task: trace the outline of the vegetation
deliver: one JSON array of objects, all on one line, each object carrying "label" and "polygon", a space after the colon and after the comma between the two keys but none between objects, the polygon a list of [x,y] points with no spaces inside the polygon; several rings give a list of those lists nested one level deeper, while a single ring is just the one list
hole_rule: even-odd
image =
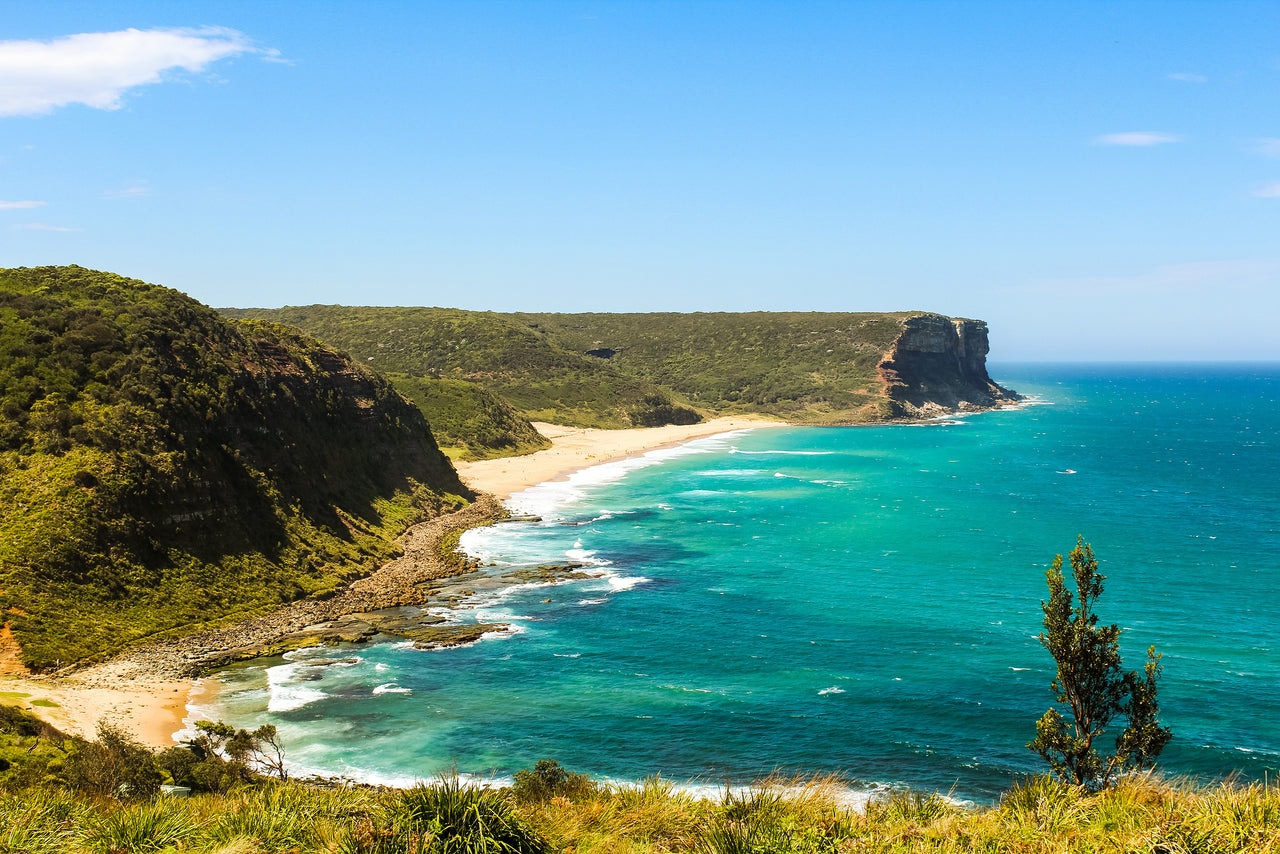
[{"label": "vegetation", "polygon": [[[407,378],[458,380],[476,384],[508,402],[527,419],[612,428],[631,426],[627,411],[643,407],[645,398],[657,397],[673,403],[671,393],[617,370],[605,360],[569,350],[508,315],[439,308],[347,308],[339,306],[312,306],[274,310],[222,309],[226,316],[289,323],[383,372]],[[464,398],[453,397],[442,412],[434,408],[432,399],[420,396],[424,412],[430,421],[485,420]]]},{"label": "vegetation", "polygon": [[443,450],[458,459],[474,460],[531,453],[551,446],[551,442],[542,435],[508,403],[475,383],[451,379],[434,379],[393,373],[387,375],[397,390],[416,405],[428,418],[433,434]]},{"label": "vegetation", "polygon": [[[690,422],[703,414],[761,412],[813,423],[844,423],[882,419],[892,414],[877,367],[895,342],[909,313],[806,313],[500,314],[436,308],[389,308],[310,306],[275,309],[222,309],[228,316],[270,320],[295,325],[373,366],[405,378],[448,378],[477,384],[511,403],[527,418],[584,426],[618,427]],[[431,401],[415,397],[434,424],[438,417]]]},{"label": "vegetation", "polygon": [[[1101,793],[1041,776],[1016,784],[994,805],[977,807],[911,791],[884,791],[859,807],[840,778],[768,779],[746,789],[728,790],[717,800],[698,798],[657,777],[636,786],[602,784],[543,760],[532,770],[518,772],[512,789],[472,788],[454,774],[405,790],[283,782],[242,769],[236,784],[198,789],[184,800],[127,788],[85,788],[61,759],[33,759],[23,760],[41,772],[0,777],[0,852],[65,853],[177,851],[213,854],[273,852],[364,854],[427,852],[434,854],[641,854],[678,851],[705,854],[805,854],[951,852],[1146,852],[1177,853],[1280,852],[1280,787],[1223,783],[1201,788],[1134,774]],[[89,756],[82,743],[66,740],[67,754]],[[0,725],[0,751],[14,735]],[[135,750],[132,774],[147,765]],[[163,761],[151,765],[167,776]]]},{"label": "vegetation", "polygon": [[0,270],[0,619],[9,624],[28,667],[46,669],[121,650],[144,639],[263,612],[291,600],[335,589],[397,554],[395,539],[407,526],[462,500],[467,491],[435,444],[422,414],[380,377],[292,329],[270,323],[229,321],[177,291],[78,267]]},{"label": "vegetation", "polygon": [[[1158,723],[1157,679],[1160,673],[1160,657],[1151,646],[1143,673],[1123,671],[1118,644],[1121,629],[1116,625],[1099,626],[1094,606],[1103,589],[1103,579],[1090,546],[1080,538],[1069,556],[1077,591],[1075,605],[1062,573],[1062,556],[1058,554],[1046,574],[1051,598],[1043,604],[1045,630],[1039,637],[1058,665],[1052,686],[1057,702],[1067,707],[1071,723],[1056,709],[1050,708],[1037,723],[1037,737],[1026,746],[1042,756],[1062,782],[1097,789],[1107,788],[1121,773],[1150,768],[1172,734]],[[1128,724],[1115,740],[1115,752],[1102,757],[1095,745],[1115,718],[1124,718]]]}]

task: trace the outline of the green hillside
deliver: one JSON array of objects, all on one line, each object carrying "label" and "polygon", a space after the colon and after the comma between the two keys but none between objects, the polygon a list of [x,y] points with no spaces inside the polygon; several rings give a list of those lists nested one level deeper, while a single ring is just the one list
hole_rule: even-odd
[{"label": "green hillside", "polygon": [[367,364],[405,377],[448,378],[474,382],[506,400],[528,418],[582,426],[616,427],[692,422],[697,414],[760,412],[814,423],[847,423],[881,419],[892,414],[877,367],[902,331],[902,322],[913,314],[843,313],[547,314],[472,312],[457,309],[310,306],[275,309],[223,309],[227,316],[264,319],[295,325]]},{"label": "green hillside", "polygon": [[433,434],[442,448],[458,459],[474,460],[531,453],[551,446],[551,442],[543,436],[510,404],[475,383],[450,379],[436,379],[392,373],[387,375],[397,390],[421,409],[428,416]]},{"label": "green hillside", "polygon": [[254,613],[306,595],[324,592],[371,570],[397,552],[394,540],[407,526],[464,499],[465,489],[435,443],[423,417],[385,379],[290,328],[267,323],[230,321],[177,291],[79,267],[0,270],[0,612],[21,644],[26,664],[38,670],[118,650],[154,635]]},{"label": "green hillside", "polygon": [[[463,380],[477,384],[510,403],[528,419],[593,427],[617,428],[654,420],[653,414],[682,401],[673,400],[672,393],[651,382],[619,370],[599,359],[568,349],[511,315],[438,308],[403,308],[310,306],[275,309],[221,309],[229,317],[268,320],[293,325],[383,372],[414,377]],[[680,418],[697,420],[692,412],[683,411]],[[438,415],[428,408],[424,413],[432,420]]]},{"label": "green hillside", "polygon": [[746,312],[742,313],[564,314],[515,314],[512,318],[538,331],[548,340],[570,351],[601,353],[613,369],[672,390],[698,407],[714,412],[762,412],[800,421],[867,421],[881,417],[884,392],[876,368],[902,332],[902,323],[911,313]]}]

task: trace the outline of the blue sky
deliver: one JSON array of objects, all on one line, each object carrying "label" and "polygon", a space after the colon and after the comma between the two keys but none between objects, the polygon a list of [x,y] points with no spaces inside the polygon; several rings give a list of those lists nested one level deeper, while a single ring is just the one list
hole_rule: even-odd
[{"label": "blue sky", "polygon": [[1280,3],[1268,2],[445,2],[4,2],[0,27],[0,267],[75,263],[175,287],[215,307],[327,303],[561,311],[928,310],[990,322],[994,361],[1134,359],[1280,359]]}]

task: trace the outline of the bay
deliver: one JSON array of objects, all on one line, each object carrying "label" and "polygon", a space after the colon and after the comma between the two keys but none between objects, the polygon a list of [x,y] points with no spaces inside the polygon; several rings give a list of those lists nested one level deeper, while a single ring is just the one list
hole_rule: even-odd
[{"label": "bay", "polygon": [[1004,365],[991,370],[1000,381],[1032,397],[1027,406],[921,425],[847,428],[767,428],[730,434],[588,470],[515,496],[514,508],[543,518],[469,532],[462,542],[495,576],[546,563],[573,561],[597,577],[551,585],[516,585],[476,594],[452,619],[507,622],[514,630],[461,649],[427,652],[396,641],[345,650],[312,650],[224,672],[217,706],[193,711],[248,726],[270,721],[281,729],[296,769],[400,784],[451,769],[502,779],[544,757],[609,780],[636,780],[653,774],[711,785],[747,783],[770,773],[842,773],[856,789],[905,786],[989,801],[1018,777],[1043,770],[1025,745],[1051,699],[1052,661],[1038,642],[1047,566],[1084,536],[1108,578],[1098,612],[1123,627],[1122,648],[1129,667],[1139,667],[1149,644],[1163,653],[1162,710],[1175,736],[1161,760],[1167,773],[1210,779],[1237,772],[1247,780],[1275,774],[1280,760],[1280,621],[1275,610],[1280,549],[1280,365]]}]

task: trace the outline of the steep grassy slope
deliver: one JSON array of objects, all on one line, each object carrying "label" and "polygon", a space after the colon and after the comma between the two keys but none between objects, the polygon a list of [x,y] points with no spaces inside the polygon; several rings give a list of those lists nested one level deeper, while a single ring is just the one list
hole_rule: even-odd
[{"label": "steep grassy slope", "polygon": [[393,540],[407,527],[467,493],[446,458],[440,453],[421,414],[380,377],[292,329],[271,324],[233,322],[176,291],[80,267],[0,270],[0,612],[21,645],[26,664],[38,669],[118,650],[150,636],[266,609],[285,601],[333,589],[397,553]]}]

